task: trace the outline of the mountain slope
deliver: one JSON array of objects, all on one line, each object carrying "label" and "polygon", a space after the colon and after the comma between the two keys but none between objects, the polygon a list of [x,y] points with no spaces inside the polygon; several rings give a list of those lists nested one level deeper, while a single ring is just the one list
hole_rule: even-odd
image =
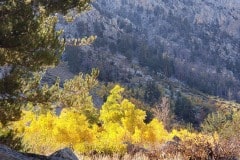
[{"label": "mountain slope", "polygon": [[118,65],[119,55],[123,55],[127,60],[130,65],[126,68],[132,72],[131,76],[135,76],[137,71],[133,69],[136,66],[141,68],[138,72],[146,71],[147,75],[160,78],[165,77],[172,77],[194,88],[209,94],[215,95],[232,100],[240,101],[240,66],[240,2],[236,0],[229,1],[225,0],[218,1],[214,0],[198,0],[194,1],[184,0],[173,1],[157,0],[148,1],[132,0],[119,0],[113,1],[103,0],[99,0],[92,3],[92,10],[83,14],[79,17],[70,25],[65,24],[63,19],[57,27],[65,29],[65,36],[69,38],[77,38],[92,35],[97,35],[97,39],[91,47],[67,47],[64,58],[68,63],[72,72],[87,71],[93,67],[98,67],[101,71],[100,79],[108,81],[117,81],[130,83],[125,74],[126,70],[123,65]]}]

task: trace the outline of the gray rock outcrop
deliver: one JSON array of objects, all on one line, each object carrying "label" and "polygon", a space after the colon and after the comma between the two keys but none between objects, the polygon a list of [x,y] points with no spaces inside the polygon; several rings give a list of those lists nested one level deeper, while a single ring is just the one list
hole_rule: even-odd
[{"label": "gray rock outcrop", "polygon": [[78,159],[74,153],[73,153],[71,149],[67,148],[63,148],[65,149],[62,149],[58,151],[57,151],[49,156],[49,158],[48,156],[49,160],[78,160]]},{"label": "gray rock outcrop", "polygon": [[58,151],[57,151],[49,156],[35,154],[29,153],[23,153],[15,151],[11,149],[4,145],[1,145],[0,143],[0,160],[78,160],[78,159],[74,153],[73,153],[71,149],[67,148],[62,149]]}]

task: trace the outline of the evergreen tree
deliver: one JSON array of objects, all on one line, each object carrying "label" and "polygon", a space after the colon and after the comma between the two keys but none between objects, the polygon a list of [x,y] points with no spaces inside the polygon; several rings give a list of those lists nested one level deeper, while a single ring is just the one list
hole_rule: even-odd
[{"label": "evergreen tree", "polygon": [[79,12],[83,11],[89,7],[90,0],[67,0],[69,1],[59,0],[4,0],[0,2],[0,19],[1,23],[0,28],[0,64],[1,68],[0,85],[0,117],[0,121],[4,126],[9,121],[19,119],[21,104],[27,101],[26,95],[23,94],[23,84],[31,78],[33,72],[42,70],[49,66],[57,64],[64,49],[64,42],[60,40],[61,31],[57,31],[55,27],[58,18],[55,13],[59,13],[65,16],[71,9]]}]

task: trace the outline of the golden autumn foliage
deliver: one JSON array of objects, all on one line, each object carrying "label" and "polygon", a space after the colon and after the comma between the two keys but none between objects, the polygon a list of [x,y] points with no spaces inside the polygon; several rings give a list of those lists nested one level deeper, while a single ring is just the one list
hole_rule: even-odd
[{"label": "golden autumn foliage", "polygon": [[156,119],[153,119],[148,125],[144,121],[146,116],[145,112],[141,110],[136,108],[134,104],[132,104],[129,100],[122,98],[121,93],[125,90],[117,85],[111,90],[111,91],[109,96],[106,101],[103,105],[100,111],[100,119],[103,123],[103,129],[108,130],[109,128],[113,128],[112,132],[105,132],[105,134],[112,134],[116,128],[121,128],[118,137],[122,137],[121,141],[115,141],[114,145],[120,142],[120,146],[117,148],[124,148],[123,142],[130,142],[134,144],[140,144],[145,146],[154,145],[154,143],[164,143],[167,139],[167,132],[164,128],[163,124]]},{"label": "golden autumn foliage", "polygon": [[[184,129],[178,130],[173,130],[169,132],[165,129],[162,122],[154,118],[148,123],[144,122],[146,116],[145,112],[139,109],[127,99],[122,96],[123,88],[118,85],[116,85],[111,91],[106,101],[102,106],[99,113],[98,120],[94,122],[92,121],[90,116],[84,112],[78,107],[74,107],[64,108],[59,115],[53,112],[41,113],[35,113],[31,111],[24,111],[24,113],[21,120],[13,124],[14,127],[17,131],[19,136],[22,136],[24,144],[28,145],[31,151],[37,153],[47,153],[52,152],[63,147],[70,147],[78,153],[92,153],[93,151],[99,153],[118,153],[122,154],[126,152],[127,145],[128,143],[143,147],[147,149],[158,148],[165,145],[170,141],[174,141],[174,137],[178,137],[179,140],[178,145],[173,147],[170,151],[181,151],[184,157],[188,158],[193,155],[196,157],[207,157],[209,148],[211,149],[215,147],[219,140],[218,135],[211,136],[200,133],[192,133]],[[83,102],[80,106],[84,106]],[[84,109],[87,110],[87,105]],[[195,155],[195,150],[198,150]]]},{"label": "golden autumn foliage", "polygon": [[[117,84],[111,91],[109,96],[100,111],[99,119],[102,124],[90,123],[90,116],[87,117],[85,112],[82,112],[80,108],[76,107],[72,107],[63,109],[59,116],[52,112],[42,113],[38,114],[31,111],[24,111],[22,119],[14,124],[15,129],[17,130],[19,135],[23,136],[23,142],[29,146],[33,152],[43,153],[47,151],[49,152],[67,146],[72,148],[78,152],[83,153],[91,152],[93,150],[98,152],[113,153],[124,153],[126,146],[123,142],[129,142],[135,144],[141,144],[147,146],[154,143],[162,143],[166,141],[168,133],[164,128],[163,124],[156,119],[153,119],[149,124],[143,123],[146,116],[145,112],[137,108],[128,100],[123,98],[121,94],[124,89]],[[84,106],[84,102],[80,105]],[[91,106],[89,106],[90,110]]]},{"label": "golden autumn foliage", "polygon": [[73,148],[80,152],[85,152],[89,150],[90,145],[95,139],[95,132],[94,127],[91,128],[88,122],[86,117],[82,114],[71,109],[63,109],[60,116],[58,116],[50,112],[43,114],[37,115],[30,111],[24,112],[22,119],[14,124],[15,127],[18,131],[18,133],[23,135],[23,142],[28,145],[32,152],[41,153],[52,152],[65,146]]}]

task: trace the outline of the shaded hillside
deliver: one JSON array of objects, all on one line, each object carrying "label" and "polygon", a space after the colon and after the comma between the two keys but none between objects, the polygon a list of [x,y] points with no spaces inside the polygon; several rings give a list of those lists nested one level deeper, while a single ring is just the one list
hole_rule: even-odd
[{"label": "shaded hillside", "polygon": [[108,81],[126,81],[126,75],[118,74],[122,69],[113,64],[118,62],[109,62],[108,58],[112,55],[122,54],[133,65],[146,68],[149,75],[154,76],[159,76],[173,77],[194,88],[209,94],[215,95],[232,100],[240,101],[240,96],[238,92],[240,87],[240,67],[240,54],[240,41],[239,43],[240,34],[239,30],[240,26],[240,2],[236,0],[230,1],[220,1],[210,0],[202,1],[198,0],[193,2],[184,0],[172,1],[163,1],[155,0],[151,1],[123,0],[110,1],[102,0],[94,1],[92,10],[83,14],[70,25],[65,25],[64,21],[60,22],[58,28],[64,28],[66,37],[77,38],[92,35],[97,35],[97,40],[91,47],[79,48],[68,47],[66,50],[65,58],[69,63],[70,67],[73,72],[86,71],[93,67],[98,67],[101,71],[100,79]]}]

